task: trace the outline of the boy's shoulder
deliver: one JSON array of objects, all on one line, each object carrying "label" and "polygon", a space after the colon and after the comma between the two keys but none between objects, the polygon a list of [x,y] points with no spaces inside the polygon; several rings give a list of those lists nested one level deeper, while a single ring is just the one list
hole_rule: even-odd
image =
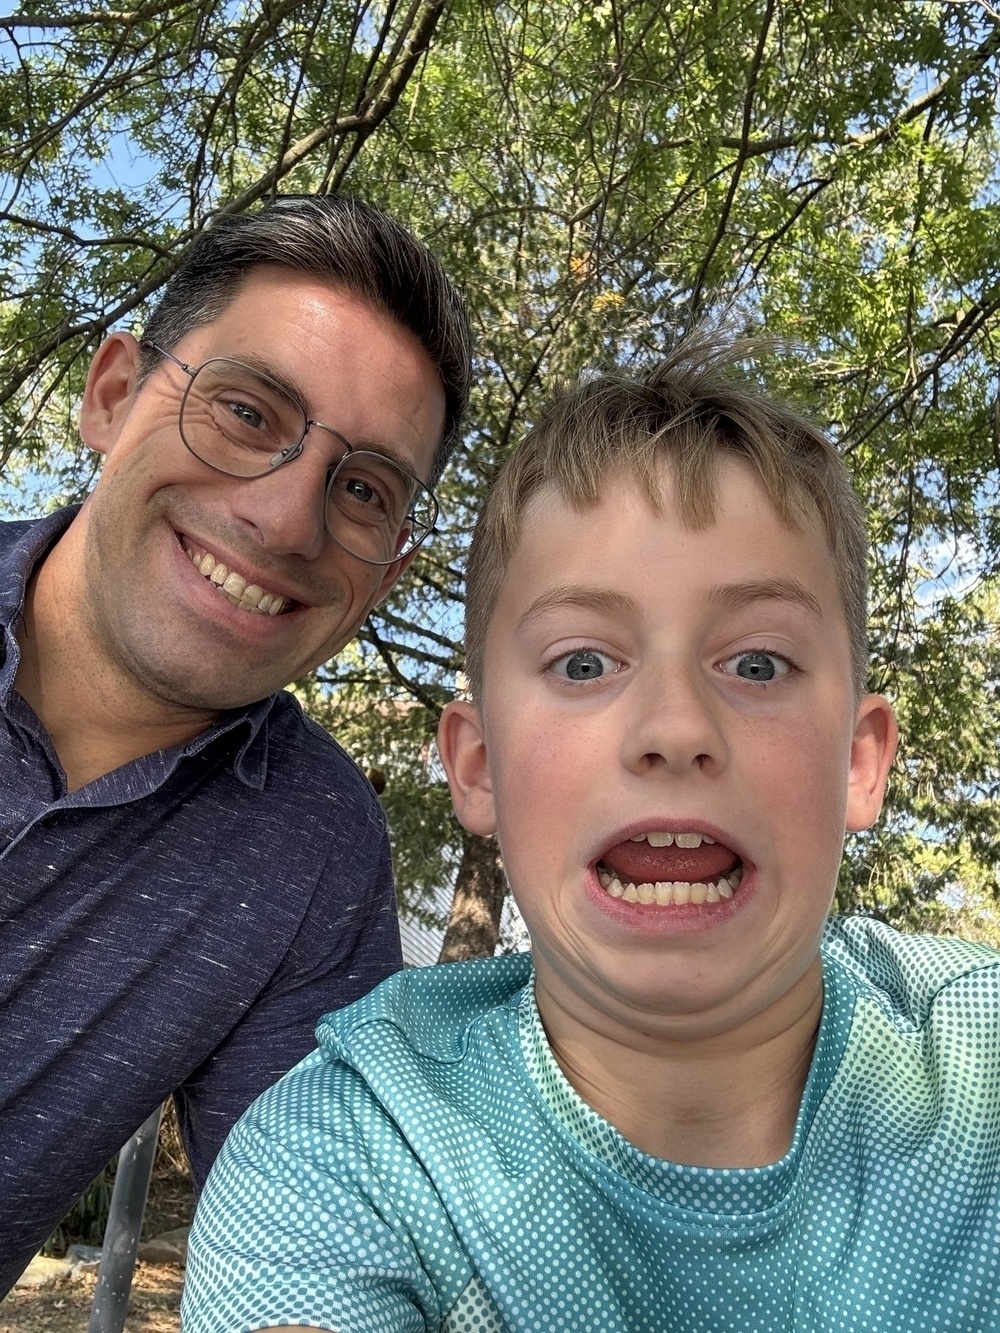
[{"label": "boy's shoulder", "polygon": [[844,969],[861,992],[874,1000],[898,1029],[910,1032],[924,1027],[934,1011],[951,1001],[971,1003],[991,1026],[1000,1026],[1000,953],[988,946],[951,937],[903,934],[880,922],[864,917],[835,917],[825,927],[822,950],[827,963]]},{"label": "boy's shoulder", "polygon": [[351,1006],[324,1015],[317,1029],[317,1038],[324,1053],[352,1064],[365,1052],[380,1049],[387,1039],[401,1042],[414,1053],[439,1064],[459,1061],[466,1055],[472,1030],[497,1010],[516,1010],[533,973],[530,954],[517,954],[465,962],[406,969],[393,975]]}]

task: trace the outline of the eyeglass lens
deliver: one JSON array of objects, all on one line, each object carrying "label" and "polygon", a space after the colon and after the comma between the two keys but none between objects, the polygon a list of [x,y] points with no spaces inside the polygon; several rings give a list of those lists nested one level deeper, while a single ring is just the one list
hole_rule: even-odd
[{"label": "eyeglass lens", "polygon": [[[301,442],[309,423],[303,408],[276,383],[241,364],[218,358],[206,362],[192,377],[181,405],[180,435],[191,452],[213,468],[237,477],[266,477],[281,461],[281,456]],[[376,563],[389,563],[413,547],[431,530],[436,518],[436,503],[424,485],[380,454],[366,451],[348,451],[330,474],[326,495],[326,523],[329,533],[350,553]]]}]

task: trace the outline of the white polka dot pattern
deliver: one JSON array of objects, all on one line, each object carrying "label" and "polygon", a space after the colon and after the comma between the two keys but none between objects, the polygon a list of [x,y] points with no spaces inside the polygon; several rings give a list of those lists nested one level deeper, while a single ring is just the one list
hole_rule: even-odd
[{"label": "white polka dot pattern", "polygon": [[579,1099],[552,1058],[533,1002],[529,959],[519,956],[403,973],[320,1025],[321,1048],[260,1099],[234,1130],[209,1181],[192,1236],[183,1316],[185,1333],[229,1333],[295,1323],[350,1333],[494,1330],[498,1333],[770,1333],[780,1331],[1000,1330],[1000,957],[987,949],[954,941],[902,937],[878,924],[856,919],[830,924],[824,948],[826,996],[819,1039],[790,1152],[771,1167],[743,1170],[689,1168],[643,1155]]}]

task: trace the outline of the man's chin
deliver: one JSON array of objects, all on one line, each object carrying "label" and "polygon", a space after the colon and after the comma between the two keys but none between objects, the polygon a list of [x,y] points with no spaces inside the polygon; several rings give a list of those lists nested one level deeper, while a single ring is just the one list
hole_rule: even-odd
[{"label": "man's chin", "polygon": [[203,666],[177,665],[172,670],[159,661],[156,666],[143,668],[137,664],[132,671],[133,681],[147,696],[172,709],[211,716],[248,707],[272,695],[283,687],[287,680],[276,676],[274,670],[252,674],[245,672],[235,678],[221,665],[207,672]]}]

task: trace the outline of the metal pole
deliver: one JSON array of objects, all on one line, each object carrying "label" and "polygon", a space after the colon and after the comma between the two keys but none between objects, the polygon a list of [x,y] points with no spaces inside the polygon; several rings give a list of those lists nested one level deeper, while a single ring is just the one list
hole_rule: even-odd
[{"label": "metal pole", "polygon": [[120,1151],[88,1328],[88,1333],[121,1333],[124,1328],[142,1221],[155,1155],[162,1109],[161,1104],[148,1118]]}]

